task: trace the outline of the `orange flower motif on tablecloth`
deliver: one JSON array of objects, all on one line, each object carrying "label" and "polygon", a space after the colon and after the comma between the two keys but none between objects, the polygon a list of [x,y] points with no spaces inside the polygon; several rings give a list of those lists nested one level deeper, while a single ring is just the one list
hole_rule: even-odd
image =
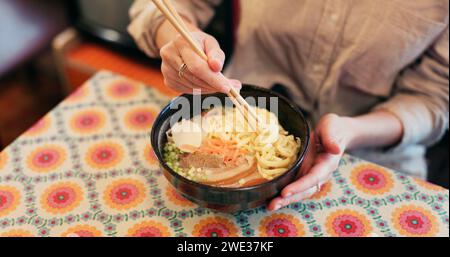
[{"label": "orange flower motif on tablecloth", "polygon": [[130,209],[137,206],[144,201],[146,193],[144,184],[137,180],[133,179],[121,179],[115,181],[108,185],[104,193],[103,199],[108,206],[114,209],[119,210],[125,210]]},{"label": "orange flower motif on tablecloth", "polygon": [[46,146],[40,147],[31,152],[28,156],[27,160],[28,168],[38,173],[47,173],[55,170],[63,164],[66,159],[66,154],[65,150],[61,147],[54,145],[48,145]]},{"label": "orange flower motif on tablecloth", "polygon": [[71,211],[80,205],[81,201],[84,199],[83,192],[82,188],[78,184],[71,182],[60,182],[52,185],[45,190],[41,196],[40,201],[42,208],[48,212],[54,214],[64,214]]},{"label": "orange flower motif on tablecloth", "polygon": [[67,102],[71,103],[76,102],[80,100],[81,100],[87,96],[89,92],[89,88],[86,86],[82,86],[74,92],[68,97],[65,100],[65,102]]},{"label": "orange flower motif on tablecloth", "polygon": [[5,167],[8,160],[8,157],[7,152],[0,152],[0,172],[1,172],[3,167]]},{"label": "orange flower motif on tablecloth", "polygon": [[5,186],[0,185],[0,217],[6,216],[7,215],[16,209],[20,202],[21,195],[19,190],[16,188],[12,186]]},{"label": "orange flower motif on tablecloth", "polygon": [[237,229],[235,225],[229,220],[225,218],[217,217],[210,217],[205,219],[200,220],[194,227],[194,229],[192,233],[194,237],[237,237]]},{"label": "orange flower motif on tablecloth", "polygon": [[352,182],[359,190],[364,192],[368,194],[377,195],[383,194],[388,192],[394,187],[394,182],[391,174],[381,167],[373,164],[363,164],[354,168],[351,172],[350,178]]},{"label": "orange flower motif on tablecloth", "polygon": [[371,234],[373,229],[371,225],[369,220],[362,214],[356,211],[348,209],[333,212],[327,217],[326,222],[326,230],[330,236],[339,237],[365,237]]},{"label": "orange flower motif on tablecloth", "polygon": [[21,229],[12,229],[14,230],[5,231],[7,232],[0,233],[0,237],[34,237],[34,234],[29,231]]},{"label": "orange flower motif on tablecloth", "polygon": [[437,185],[432,184],[421,179],[413,177],[413,179],[417,185],[418,184],[421,188],[422,187],[429,190],[439,192],[446,191],[446,189]]},{"label": "orange flower motif on tablecloth", "polygon": [[429,211],[419,206],[413,205],[405,205],[394,210],[392,217],[392,222],[394,226],[399,233],[404,236],[411,237],[430,237],[434,236],[438,233],[438,229],[439,225],[437,220],[433,214]]},{"label": "orange flower motif on tablecloth", "polygon": [[104,126],[106,118],[104,114],[102,112],[95,110],[87,110],[77,113],[72,117],[70,121],[70,125],[71,129],[77,133],[81,134],[85,134],[92,133],[96,132]]},{"label": "orange flower motif on tablecloth", "polygon": [[149,163],[147,164],[153,165],[157,165],[158,163],[157,157],[156,156],[150,144],[146,146],[143,152],[144,156],[144,159]]},{"label": "orange flower motif on tablecloth", "polygon": [[51,117],[48,115],[44,117],[37,122],[30,128],[24,133],[24,136],[33,137],[33,136],[37,136],[45,132],[50,128],[51,122]]},{"label": "orange flower motif on tablecloth", "polygon": [[118,144],[109,142],[103,142],[97,144],[90,147],[86,154],[85,159],[89,166],[99,169],[107,169],[113,167],[119,163],[120,163],[123,158],[124,153],[123,147]]},{"label": "orange flower motif on tablecloth", "polygon": [[273,214],[267,217],[266,217],[261,221],[259,226],[260,236],[265,237],[300,237],[305,235],[304,228],[298,219],[292,215],[288,214]]},{"label": "orange flower motif on tablecloth", "polygon": [[321,186],[320,191],[314,194],[310,199],[314,199],[315,200],[320,199],[325,197],[331,192],[332,188],[332,184],[331,182],[327,182]]},{"label": "orange flower motif on tablecloth", "polygon": [[171,236],[168,228],[160,222],[154,221],[148,220],[150,221],[139,222],[141,223],[136,224],[128,230],[127,236],[132,237],[167,237]]},{"label": "orange flower motif on tablecloth", "polygon": [[102,236],[102,232],[97,229],[96,227],[89,225],[76,225],[76,226],[69,228],[69,229],[60,235],[63,237],[70,237],[74,236],[83,237],[100,237]]},{"label": "orange flower motif on tablecloth", "polygon": [[119,81],[115,81],[108,86],[107,91],[107,95],[113,99],[117,100],[128,99],[129,99],[137,95],[139,91],[138,92],[139,87],[137,84],[128,80],[117,80]]},{"label": "orange flower motif on tablecloth", "polygon": [[166,195],[170,201],[177,205],[177,206],[184,207],[189,207],[194,205],[194,204],[179,194],[171,185],[167,185],[166,188]]},{"label": "orange flower motif on tablecloth", "polygon": [[157,115],[157,111],[155,109],[148,107],[139,107],[141,108],[136,108],[131,110],[127,112],[124,118],[124,122],[127,128],[136,131],[146,131],[151,129],[154,121]]}]

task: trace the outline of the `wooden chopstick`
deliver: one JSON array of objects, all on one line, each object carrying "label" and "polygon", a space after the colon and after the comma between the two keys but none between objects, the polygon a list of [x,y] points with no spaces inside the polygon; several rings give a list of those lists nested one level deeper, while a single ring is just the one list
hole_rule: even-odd
[{"label": "wooden chopstick", "polygon": [[186,24],[174,7],[170,0],[162,0],[165,5],[169,11],[174,17],[176,20],[189,35],[190,33],[189,29],[186,25]]},{"label": "wooden chopstick", "polygon": [[231,88],[230,93],[238,102],[240,104],[241,104],[252,117],[255,120],[256,124],[255,124],[257,128],[254,129],[257,130],[258,128],[258,124],[260,124],[260,122],[259,117],[258,117],[256,112],[255,111],[236,90],[233,89],[235,88]]},{"label": "wooden chopstick", "polygon": [[[208,61],[208,57],[204,52],[198,45],[198,44],[192,37],[190,33],[188,28],[181,17],[171,3],[170,0],[156,0],[152,0],[157,7],[174,27],[188,42],[197,54],[206,61]],[[227,93],[232,102],[241,113],[247,121],[247,123],[251,126],[253,130],[257,130],[258,126],[255,127],[253,123],[250,122],[245,114],[245,110],[256,122],[256,126],[260,122],[258,117],[256,113],[236,90],[230,85],[230,92]]]}]

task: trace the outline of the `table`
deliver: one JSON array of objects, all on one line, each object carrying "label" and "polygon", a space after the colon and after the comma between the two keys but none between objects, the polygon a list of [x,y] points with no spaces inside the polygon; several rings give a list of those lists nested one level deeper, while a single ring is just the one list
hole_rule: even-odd
[{"label": "table", "polygon": [[115,74],[105,71],[97,74],[84,85],[33,126],[0,154],[0,236],[340,236],[449,236],[449,193],[446,189],[346,155],[331,180],[317,194],[307,201],[293,204],[276,212],[267,212],[264,207],[232,214],[217,213],[197,206],[181,197],[165,180],[151,149],[148,135],[153,121],[161,108],[169,101],[168,97],[156,90]]}]

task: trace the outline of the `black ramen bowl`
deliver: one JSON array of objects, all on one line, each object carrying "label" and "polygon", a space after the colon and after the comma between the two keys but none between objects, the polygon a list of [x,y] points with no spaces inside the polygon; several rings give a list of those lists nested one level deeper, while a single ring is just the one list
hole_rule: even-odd
[{"label": "black ramen bowl", "polygon": [[265,106],[269,107],[270,98],[278,98],[278,116],[280,124],[291,134],[301,139],[301,148],[299,152],[298,157],[290,169],[279,177],[265,183],[249,187],[237,188],[223,188],[206,185],[194,182],[178,174],[174,171],[164,162],[163,155],[163,151],[164,147],[167,142],[166,132],[170,129],[170,121],[173,115],[180,111],[181,106],[186,107],[187,101],[190,106],[189,114],[191,118],[201,113],[194,113],[193,106],[195,97],[204,101],[206,97],[214,96],[221,100],[221,104],[225,104],[226,95],[219,93],[211,95],[194,96],[192,95],[183,95],[171,101],[161,112],[154,123],[151,134],[151,144],[157,158],[162,168],[164,175],[167,179],[177,190],[181,195],[193,202],[201,206],[223,212],[234,212],[258,207],[266,203],[278,195],[285,186],[292,182],[297,178],[298,172],[307,151],[310,134],[310,130],[308,124],[299,108],[294,104],[284,97],[272,91],[254,86],[244,85],[241,91],[241,95],[245,98],[249,97],[253,97],[257,99],[258,107],[262,108],[261,104],[261,100],[266,102]]}]

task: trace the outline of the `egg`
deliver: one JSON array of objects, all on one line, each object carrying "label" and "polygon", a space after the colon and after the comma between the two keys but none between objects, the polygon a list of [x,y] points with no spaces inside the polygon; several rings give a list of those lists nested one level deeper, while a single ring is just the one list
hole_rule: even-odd
[{"label": "egg", "polygon": [[171,131],[173,141],[176,146],[182,151],[190,153],[194,152],[197,148],[201,146],[204,135],[202,130],[201,125],[190,120],[184,120],[177,123],[172,126]]}]

